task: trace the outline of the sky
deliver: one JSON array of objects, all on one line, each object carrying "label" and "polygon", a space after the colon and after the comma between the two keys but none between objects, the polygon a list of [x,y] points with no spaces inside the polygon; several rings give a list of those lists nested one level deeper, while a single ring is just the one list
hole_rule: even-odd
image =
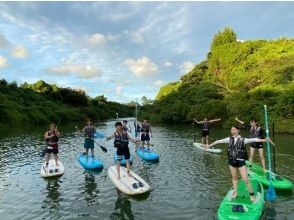
[{"label": "sky", "polygon": [[231,27],[237,34],[238,40],[271,39],[276,39],[282,36],[290,38],[294,37],[294,2],[0,2],[0,77],[10,82],[15,81],[19,84],[26,82],[31,83],[41,80],[63,87],[70,87],[84,90],[92,97],[104,94],[110,100],[123,103],[140,100],[143,95],[150,99],[154,99],[161,86],[176,80],[193,68],[193,66],[206,58],[213,36],[225,27]]}]

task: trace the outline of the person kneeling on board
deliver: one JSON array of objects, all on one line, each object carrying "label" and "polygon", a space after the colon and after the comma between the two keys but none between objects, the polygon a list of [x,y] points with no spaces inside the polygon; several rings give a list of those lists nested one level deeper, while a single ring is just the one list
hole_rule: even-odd
[{"label": "person kneeling on board", "polygon": [[237,196],[238,171],[239,169],[240,174],[248,189],[250,195],[250,199],[253,203],[254,202],[256,198],[255,198],[253,189],[251,184],[248,178],[246,165],[245,161],[248,158],[245,145],[248,144],[256,142],[266,142],[267,140],[268,139],[250,138],[242,138],[239,134],[239,130],[240,130],[238,126],[234,126],[231,128],[231,132],[232,136],[224,139],[218,140],[207,146],[208,147],[223,143],[228,144],[228,162],[230,170],[232,177],[233,188],[234,190],[232,198],[236,198]]},{"label": "person kneeling on board", "polygon": [[51,154],[52,153],[53,153],[56,164],[57,167],[58,165],[58,158],[57,154],[59,153],[58,146],[58,142],[60,135],[59,130],[58,132],[57,127],[54,123],[50,124],[50,130],[46,132],[45,133],[45,140],[47,145],[46,154],[46,167],[48,167],[49,162]]},{"label": "person kneeling on board", "polygon": [[126,161],[127,172],[130,177],[130,162],[129,164],[130,155],[129,146],[128,148],[129,141],[136,143],[137,141],[131,138],[126,131],[123,130],[123,126],[121,122],[116,122],[115,125],[116,130],[113,135],[107,138],[106,140],[108,141],[114,138],[114,147],[117,148],[117,167],[118,179],[120,179],[120,172],[121,160],[123,160],[123,156]]}]

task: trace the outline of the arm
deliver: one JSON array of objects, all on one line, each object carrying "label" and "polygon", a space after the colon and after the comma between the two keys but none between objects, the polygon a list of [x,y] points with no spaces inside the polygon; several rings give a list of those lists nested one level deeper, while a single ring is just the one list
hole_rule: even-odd
[{"label": "arm", "polygon": [[127,136],[130,141],[134,143],[141,142],[139,141],[138,141],[130,137],[128,133],[127,132]]},{"label": "arm", "polygon": [[218,140],[209,145],[206,146],[209,147],[219,144],[228,144],[230,140],[230,138],[226,138],[224,139]]},{"label": "arm", "polygon": [[270,138],[263,139],[255,138],[245,138],[244,143],[247,144],[257,142],[267,142],[267,139],[273,146],[274,144]]},{"label": "arm", "polygon": [[202,121],[197,121],[194,117],[193,120],[194,121],[198,124],[202,124],[204,122]]},{"label": "arm", "polygon": [[106,138],[106,141],[108,141],[114,138],[115,135],[114,134]]},{"label": "arm", "polygon": [[220,118],[217,119],[209,120],[210,124],[212,122],[220,121],[222,119]]},{"label": "arm", "polygon": [[235,116],[235,120],[241,124],[242,124],[243,126],[244,122],[240,120],[236,117]]}]

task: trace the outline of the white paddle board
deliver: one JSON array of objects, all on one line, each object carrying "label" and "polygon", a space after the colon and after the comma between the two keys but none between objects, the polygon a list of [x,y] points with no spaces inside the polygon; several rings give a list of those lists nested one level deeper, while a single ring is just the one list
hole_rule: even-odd
[{"label": "white paddle board", "polygon": [[222,150],[221,149],[209,148],[207,149],[204,147],[203,146],[201,143],[194,142],[193,145],[199,149],[200,149],[207,152],[214,153],[222,153]]},{"label": "white paddle board", "polygon": [[115,166],[111,166],[108,170],[108,175],[114,184],[119,190],[128,195],[136,195],[145,193],[149,191],[150,191],[150,186],[139,176],[133,172],[131,170],[130,173],[131,177],[127,174],[127,170],[126,168],[121,166],[120,169],[120,179],[118,179],[117,171],[117,167]]},{"label": "white paddle board", "polygon": [[42,164],[40,172],[42,177],[46,178],[50,177],[54,177],[61,176],[64,174],[64,167],[61,161],[59,159],[58,162],[58,166],[56,166],[55,158],[54,160],[53,158],[49,160],[49,163],[47,167],[45,162]]}]

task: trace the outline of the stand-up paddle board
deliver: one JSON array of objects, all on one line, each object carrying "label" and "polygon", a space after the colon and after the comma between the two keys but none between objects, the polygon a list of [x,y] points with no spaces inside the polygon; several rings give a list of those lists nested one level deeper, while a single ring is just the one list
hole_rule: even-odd
[{"label": "stand-up paddle board", "polygon": [[61,161],[59,159],[58,162],[58,166],[56,166],[56,164],[55,159],[50,159],[49,162],[48,166],[46,166],[46,162],[45,161],[41,167],[41,168],[40,172],[42,177],[46,178],[51,177],[55,177],[62,176],[64,173],[64,167]]},{"label": "stand-up paddle board", "polygon": [[150,191],[150,186],[139,176],[132,171],[130,171],[130,176],[128,175],[127,170],[127,169],[121,166],[120,169],[120,179],[118,179],[117,171],[117,167],[115,166],[111,166],[108,170],[108,175],[114,184],[119,190],[128,195],[136,195],[145,193]]},{"label": "stand-up paddle board", "polygon": [[[123,158],[120,162],[120,163],[122,166],[126,166],[126,161],[124,155]],[[131,166],[133,162],[133,157],[131,154],[130,157],[129,162]],[[114,156],[114,162],[117,163],[117,153],[115,153]]]},{"label": "stand-up paddle board", "polygon": [[[255,179],[259,181],[264,185],[268,186],[270,185],[269,172],[270,171],[264,172],[262,167],[257,164],[253,163],[251,166],[249,161],[246,161],[246,165],[248,169],[248,175],[253,179]],[[271,174],[272,180],[272,186],[277,189],[284,190],[291,190],[293,187],[293,183],[289,180],[276,174],[272,172]]]},{"label": "stand-up paddle board", "polygon": [[91,156],[92,155],[88,155],[88,158],[86,154],[83,153],[79,155],[78,158],[79,163],[86,169],[91,170],[99,170],[103,169],[103,164],[101,160],[97,159],[96,158]]},{"label": "stand-up paddle board", "polygon": [[154,162],[158,162],[159,160],[159,155],[157,153],[150,149],[149,151],[145,146],[143,150],[141,146],[138,146],[136,152],[137,150],[137,153],[140,157],[146,161]]},{"label": "stand-up paddle board", "polygon": [[207,152],[214,153],[222,153],[222,150],[221,149],[211,148],[205,149],[207,148],[203,147],[203,144],[196,142],[194,142],[193,145],[199,149],[200,149]]},{"label": "stand-up paddle board", "polygon": [[251,184],[253,188],[255,195],[256,199],[255,203],[250,201],[250,196],[244,181],[240,179],[238,182],[238,195],[236,198],[232,198],[233,192],[233,188],[229,191],[221,203],[218,210],[218,219],[221,220],[259,220],[263,212],[265,200],[264,202],[264,190],[262,185],[259,181],[250,179]]}]

